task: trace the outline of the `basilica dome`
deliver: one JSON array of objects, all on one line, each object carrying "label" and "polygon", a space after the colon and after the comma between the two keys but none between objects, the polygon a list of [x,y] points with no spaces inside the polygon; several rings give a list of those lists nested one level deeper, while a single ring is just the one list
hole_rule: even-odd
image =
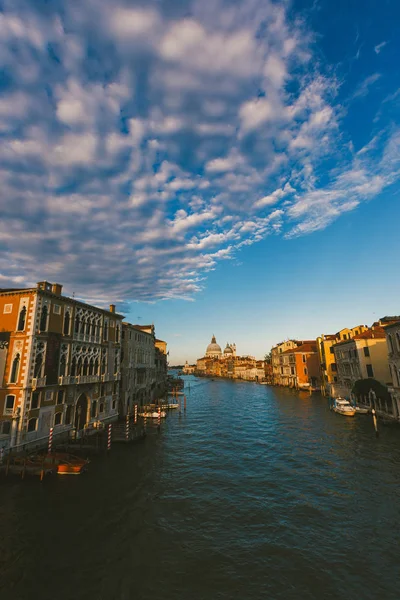
[{"label": "basilica dome", "polygon": [[229,346],[228,342],[224,350],[224,354],[233,354],[233,351],[230,345]]},{"label": "basilica dome", "polygon": [[206,354],[206,356],[213,357],[219,357],[223,354],[222,353],[221,347],[217,344],[215,336],[213,334],[211,342],[207,347]]}]

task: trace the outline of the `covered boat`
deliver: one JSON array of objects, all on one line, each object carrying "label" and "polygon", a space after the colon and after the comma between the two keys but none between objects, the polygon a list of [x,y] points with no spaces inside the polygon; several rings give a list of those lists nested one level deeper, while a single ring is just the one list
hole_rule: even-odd
[{"label": "covered boat", "polygon": [[347,400],[343,398],[336,398],[334,401],[333,410],[339,414],[346,416],[352,417],[356,414],[356,410],[354,406]]}]

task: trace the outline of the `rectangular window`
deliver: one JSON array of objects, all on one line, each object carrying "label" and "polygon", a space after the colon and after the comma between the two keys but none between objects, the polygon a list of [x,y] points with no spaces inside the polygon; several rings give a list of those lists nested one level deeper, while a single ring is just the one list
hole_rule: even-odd
[{"label": "rectangular window", "polygon": [[5,304],[4,306],[3,313],[5,314],[9,314],[13,311],[12,310],[13,305],[11,304]]},{"label": "rectangular window", "polygon": [[54,304],[53,308],[53,312],[58,315],[61,314],[61,306],[59,305]]},{"label": "rectangular window", "polygon": [[31,396],[31,404],[30,408],[31,410],[36,409],[39,407],[40,403],[40,392],[38,391],[34,391]]},{"label": "rectangular window", "polygon": [[63,404],[64,398],[64,390],[58,390],[57,395],[57,405]]},{"label": "rectangular window", "polygon": [[308,371],[307,372],[307,368],[304,368],[304,375],[307,375]]},{"label": "rectangular window", "polygon": [[338,380],[338,379],[335,375],[334,380],[335,384]]},{"label": "rectangular window", "polygon": [[330,348],[330,353],[333,354],[334,354],[334,348],[332,345]]},{"label": "rectangular window", "polygon": [[307,358],[306,360],[306,355],[304,354],[303,353],[302,358],[303,363],[307,363],[306,362]]},{"label": "rectangular window", "polygon": [[15,397],[14,395],[7,395],[5,399],[5,409],[4,413],[7,414],[12,414],[14,409]]},{"label": "rectangular window", "polygon": [[331,368],[333,372],[337,372],[337,367],[336,363],[332,363],[331,366]]},{"label": "rectangular window", "polygon": [[294,375],[295,373],[294,367],[291,367],[291,374]]},{"label": "rectangular window", "polygon": [[51,402],[53,398],[53,392],[51,391],[46,391],[45,396],[45,401],[47,402]]},{"label": "rectangular window", "polygon": [[366,357],[369,357],[370,355],[369,349],[367,346],[363,348],[364,352],[364,356]]},{"label": "rectangular window", "polygon": [[367,372],[368,377],[374,377],[373,369],[371,364],[367,364],[366,366]]}]

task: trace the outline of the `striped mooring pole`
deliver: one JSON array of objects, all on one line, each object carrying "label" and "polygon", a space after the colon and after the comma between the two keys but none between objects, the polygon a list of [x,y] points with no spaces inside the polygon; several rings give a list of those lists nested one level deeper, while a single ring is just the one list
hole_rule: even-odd
[{"label": "striped mooring pole", "polygon": [[48,449],[48,453],[49,455],[52,451],[53,436],[53,432],[54,428],[52,426],[49,431]]},{"label": "striped mooring pole", "polygon": [[111,447],[111,440],[112,428],[112,424],[108,424],[108,429],[107,446],[107,451],[110,451]]},{"label": "striped mooring pole", "polygon": [[184,395],[184,411],[186,411],[186,401],[187,403],[186,395]]},{"label": "striped mooring pole", "polygon": [[129,440],[130,424],[130,420],[129,411],[126,416],[125,433],[126,440]]},{"label": "striped mooring pole", "polygon": [[158,406],[158,415],[157,419],[158,429],[159,431],[161,427],[161,408],[162,407]]},{"label": "striped mooring pole", "polygon": [[134,423],[136,424],[137,422],[138,408],[137,404],[135,404],[134,409]]},{"label": "striped mooring pole", "polygon": [[147,429],[147,418],[145,415],[144,420],[144,424],[143,422],[144,428],[145,433]]}]

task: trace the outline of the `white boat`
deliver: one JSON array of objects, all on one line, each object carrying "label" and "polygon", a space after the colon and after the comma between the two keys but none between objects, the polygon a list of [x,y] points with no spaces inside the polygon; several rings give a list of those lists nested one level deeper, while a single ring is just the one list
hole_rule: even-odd
[{"label": "white boat", "polygon": [[268,383],[266,382],[259,382],[260,385],[268,385]]},{"label": "white boat", "polygon": [[[158,418],[159,414],[157,411],[151,411],[147,412],[139,413],[140,418],[141,417],[150,418]],[[160,417],[163,418],[167,417],[166,416],[166,412],[165,411],[161,411],[160,413]]]},{"label": "white boat", "polygon": [[367,407],[363,407],[356,405],[355,408],[357,414],[368,414],[369,410]]},{"label": "white boat", "polygon": [[333,410],[339,414],[346,416],[352,417],[356,414],[356,410],[354,406],[347,400],[343,398],[336,398],[334,401]]},{"label": "white boat", "polygon": [[178,409],[180,405],[178,404],[180,403],[169,403],[167,404],[162,404],[162,409]]}]

